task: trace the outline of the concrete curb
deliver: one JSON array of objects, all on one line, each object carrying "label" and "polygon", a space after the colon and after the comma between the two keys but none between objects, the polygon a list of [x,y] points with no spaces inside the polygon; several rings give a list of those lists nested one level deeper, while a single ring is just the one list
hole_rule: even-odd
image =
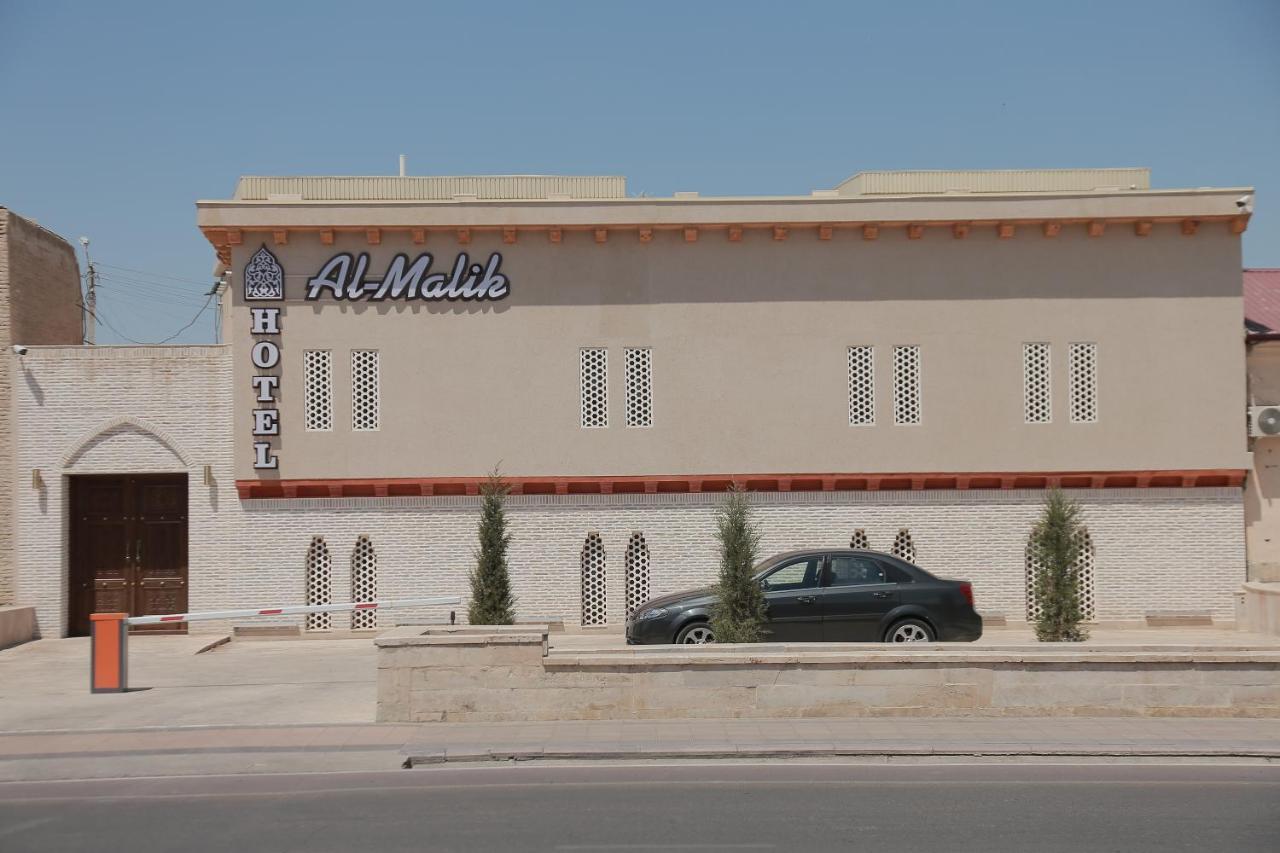
[{"label": "concrete curb", "polygon": [[1035,757],[1080,758],[1222,758],[1280,760],[1280,749],[1225,749],[1202,748],[1183,749],[1159,747],[1112,748],[1052,747],[990,747],[984,746],[940,748],[824,747],[792,747],[774,748],[744,747],[685,748],[570,750],[516,749],[437,750],[402,751],[404,768],[455,763],[515,762],[526,761],[584,761],[764,759],[939,757],[980,758]]}]

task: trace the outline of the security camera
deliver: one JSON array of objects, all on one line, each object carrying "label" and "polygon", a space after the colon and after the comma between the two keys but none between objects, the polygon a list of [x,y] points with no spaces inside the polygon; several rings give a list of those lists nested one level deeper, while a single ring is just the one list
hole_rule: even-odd
[{"label": "security camera", "polygon": [[1235,200],[1235,204],[1243,213],[1252,213],[1252,197],[1248,195],[1244,195]]},{"label": "security camera", "polygon": [[24,356],[28,353],[29,349],[27,346],[19,344],[14,344],[11,348],[14,353],[20,356]]}]

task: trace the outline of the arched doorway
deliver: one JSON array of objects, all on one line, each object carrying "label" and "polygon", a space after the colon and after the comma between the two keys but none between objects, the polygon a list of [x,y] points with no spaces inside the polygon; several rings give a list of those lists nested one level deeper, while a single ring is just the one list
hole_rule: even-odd
[{"label": "arched doorway", "polygon": [[[88,635],[90,614],[97,612],[123,612],[132,615],[153,615],[186,612],[188,604],[187,474],[139,474],[135,475],[78,475],[69,477],[70,496],[68,628],[71,635]],[[168,625],[141,626],[134,631],[186,631],[185,622]]]}]

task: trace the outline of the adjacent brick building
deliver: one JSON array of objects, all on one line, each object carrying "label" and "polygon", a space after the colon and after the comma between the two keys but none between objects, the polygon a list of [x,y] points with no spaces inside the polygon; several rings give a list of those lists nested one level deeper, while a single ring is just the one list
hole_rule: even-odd
[{"label": "adjacent brick building", "polygon": [[1244,274],[1245,320],[1252,465],[1245,489],[1245,514],[1249,579],[1257,581],[1280,581],[1280,512],[1277,508],[1280,491],[1280,424],[1266,427],[1259,425],[1259,416],[1270,410],[1278,410],[1267,417],[1272,420],[1280,413],[1280,269],[1245,269]]},{"label": "adjacent brick building", "polygon": [[[22,359],[11,349],[15,345],[61,344],[80,344],[83,340],[79,269],[73,247],[56,234],[0,206],[0,400],[9,401],[12,388],[35,381],[24,371]],[[10,406],[0,406],[0,575],[0,607],[15,602],[15,570],[13,514],[15,489],[21,479],[11,462],[15,448]]]}]

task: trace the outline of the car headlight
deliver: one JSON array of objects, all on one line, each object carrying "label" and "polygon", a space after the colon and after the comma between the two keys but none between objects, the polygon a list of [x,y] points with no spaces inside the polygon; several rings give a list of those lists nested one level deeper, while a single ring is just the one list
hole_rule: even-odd
[{"label": "car headlight", "polygon": [[638,621],[642,621],[660,618],[667,615],[668,611],[664,608],[651,608],[641,613],[638,617]]}]

